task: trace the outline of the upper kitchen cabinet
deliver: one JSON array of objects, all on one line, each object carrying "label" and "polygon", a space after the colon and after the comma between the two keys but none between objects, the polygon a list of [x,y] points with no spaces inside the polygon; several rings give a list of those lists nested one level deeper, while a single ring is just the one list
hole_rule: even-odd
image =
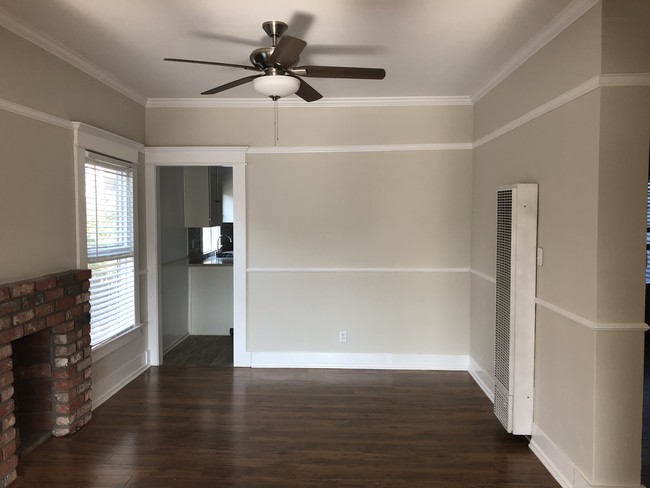
[{"label": "upper kitchen cabinet", "polygon": [[[211,227],[221,225],[224,218],[224,188],[232,187],[232,169],[223,167],[184,167],[184,214],[186,227]],[[225,204],[232,206],[232,198]]]}]

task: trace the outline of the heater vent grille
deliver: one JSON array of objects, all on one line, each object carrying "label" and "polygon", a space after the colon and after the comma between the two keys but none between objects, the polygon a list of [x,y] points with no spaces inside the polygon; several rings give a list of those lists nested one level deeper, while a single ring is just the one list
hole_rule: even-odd
[{"label": "heater vent grille", "polygon": [[512,252],[512,196],[513,190],[499,190],[497,194],[497,244],[496,267],[496,315],[495,348],[495,377],[507,389],[510,381],[510,333],[511,311],[511,274]]},{"label": "heater vent grille", "polygon": [[496,247],[495,360],[495,397],[494,412],[507,431],[516,434],[532,434],[534,382],[536,266],[537,234],[537,184],[518,184],[512,186],[499,188],[497,192]]},{"label": "heater vent grille", "polygon": [[494,412],[497,418],[501,423],[505,429],[509,432],[511,431],[511,427],[509,424],[510,415],[509,406],[509,401],[508,397],[502,394],[498,387],[495,387],[494,408]]}]

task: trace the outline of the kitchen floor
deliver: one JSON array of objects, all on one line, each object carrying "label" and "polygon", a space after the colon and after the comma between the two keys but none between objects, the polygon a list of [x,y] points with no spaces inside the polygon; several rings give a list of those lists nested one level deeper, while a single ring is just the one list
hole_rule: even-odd
[{"label": "kitchen floor", "polygon": [[163,362],[163,366],[190,367],[233,367],[233,337],[229,335],[227,336],[189,336],[182,342],[164,356]]}]

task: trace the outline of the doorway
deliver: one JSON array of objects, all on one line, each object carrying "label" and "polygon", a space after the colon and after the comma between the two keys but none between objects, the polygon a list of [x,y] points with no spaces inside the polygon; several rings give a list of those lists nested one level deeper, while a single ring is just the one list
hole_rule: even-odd
[{"label": "doorway", "polygon": [[232,168],[220,166],[200,167],[165,166],[158,169],[159,207],[160,290],[161,302],[160,328],[162,332],[163,365],[195,367],[233,367],[233,237],[233,187]]},{"label": "doorway", "polygon": [[232,301],[233,309],[233,366],[250,366],[250,353],[246,351],[246,231],[245,158],[247,147],[148,147],[145,153],[146,216],[147,236],[157,236],[147,242],[148,278],[147,282],[148,340],[151,357],[151,364],[156,366],[163,364],[163,340],[162,319],[166,304],[162,296],[162,261],[160,241],[163,230],[158,209],[160,201],[160,169],[164,167],[210,167],[219,166],[232,168],[234,257],[232,268],[233,297]]}]

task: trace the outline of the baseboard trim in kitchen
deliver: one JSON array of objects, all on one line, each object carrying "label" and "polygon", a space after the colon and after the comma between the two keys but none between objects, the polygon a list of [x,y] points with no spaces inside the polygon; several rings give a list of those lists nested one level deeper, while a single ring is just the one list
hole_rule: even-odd
[{"label": "baseboard trim in kitchen", "polygon": [[396,354],[368,353],[326,353],[304,352],[251,352],[251,367],[256,368],[321,368],[344,369],[375,369],[398,370],[438,370],[467,371],[469,364],[469,355],[463,355]]}]

